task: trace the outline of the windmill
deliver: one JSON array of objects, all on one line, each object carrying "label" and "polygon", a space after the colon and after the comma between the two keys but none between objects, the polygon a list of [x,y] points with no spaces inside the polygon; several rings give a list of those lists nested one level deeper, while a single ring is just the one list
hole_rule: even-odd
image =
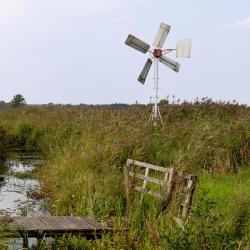
[{"label": "windmill", "polygon": [[162,49],[163,46],[170,30],[170,26],[164,23],[161,23],[154,42],[152,51],[150,49],[150,45],[141,40],[133,35],[129,34],[125,42],[125,44],[145,54],[149,52],[150,56],[147,60],[138,78],[138,81],[143,84],[145,83],[147,77],[151,67],[154,62],[154,104],[150,118],[150,120],[156,121],[160,120],[162,124],[162,119],[158,103],[159,96],[158,95],[159,68],[159,62],[168,67],[176,72],[179,72],[180,67],[179,63],[169,58],[165,55],[173,51],[176,51],[176,57],[181,58],[191,58],[191,47],[192,41],[190,38],[178,42],[175,49]]}]

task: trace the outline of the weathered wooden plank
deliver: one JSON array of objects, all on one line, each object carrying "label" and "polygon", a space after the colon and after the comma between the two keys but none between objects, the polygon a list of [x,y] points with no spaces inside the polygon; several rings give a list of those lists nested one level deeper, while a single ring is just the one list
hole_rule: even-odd
[{"label": "weathered wooden plank", "polygon": [[81,230],[93,230],[93,226],[92,228],[88,223],[85,222],[87,221],[82,220],[82,221],[74,217],[65,217],[65,220],[73,225],[75,225],[74,228],[74,229]]},{"label": "weathered wooden plank", "polygon": [[139,179],[147,180],[147,181],[161,185],[164,185],[164,181],[162,180],[157,179],[152,177],[147,176],[147,177],[143,175],[132,172],[129,172],[129,176],[134,177],[141,178]]},{"label": "weathered wooden plank", "polygon": [[36,221],[38,221],[44,224],[45,226],[44,225],[44,229],[45,233],[47,231],[53,231],[51,230],[56,231],[65,230],[65,228],[60,224],[53,219],[53,216],[50,217],[46,216],[47,217],[43,216],[45,217],[38,217],[37,216]]},{"label": "weathered wooden plank", "polygon": [[68,227],[66,223],[65,224],[65,220],[63,216],[49,216],[49,219],[54,221],[55,222],[59,225],[60,225],[61,230],[67,230]]},{"label": "weathered wooden plank", "polygon": [[34,228],[30,229],[31,230],[27,229],[27,231],[31,231],[38,230],[42,231],[47,228],[47,225],[41,221],[40,222],[39,218],[33,217],[26,217],[25,219],[30,222],[30,223],[34,225]]},{"label": "weathered wooden plank", "polygon": [[[145,180],[144,178],[142,188],[144,190],[146,190],[147,182],[146,178]],[[145,171],[145,176],[143,177],[147,178],[149,173],[149,168],[146,168]],[[141,200],[140,203],[142,204],[144,197],[144,193],[146,192],[142,192],[141,196]]]},{"label": "weathered wooden plank", "polygon": [[41,237],[44,235],[51,236],[62,235],[66,233],[70,233],[84,235],[88,236],[97,234],[99,235],[105,231],[109,231],[113,230],[111,227],[105,226],[101,223],[94,220],[89,217],[69,216],[51,216],[43,217],[45,216],[35,217],[25,217],[19,216],[21,217],[14,217],[5,224],[11,226],[10,230],[13,232],[15,231],[27,233],[28,236],[33,237]]},{"label": "weathered wooden plank", "polygon": [[12,217],[12,221],[13,220],[9,225],[11,227],[15,228],[15,227],[20,230],[25,229],[26,231],[29,230],[37,230],[36,226],[28,220],[27,219],[26,217],[21,216],[19,217]]},{"label": "weathered wooden plank", "polygon": [[[75,216],[74,219],[76,224],[78,224],[80,228],[83,227],[88,228],[90,230],[94,230],[96,229],[96,225],[94,226],[88,223],[85,219],[85,217],[81,217]],[[92,218],[91,220],[93,221]]]},{"label": "weathered wooden plank", "polygon": [[152,169],[154,170],[163,172],[168,173],[171,171],[169,170],[171,169],[162,167],[155,165],[154,165],[147,163],[142,162],[130,159],[128,159],[127,162],[128,165],[134,165],[147,168]]},{"label": "weathered wooden plank", "polygon": [[63,227],[67,228],[67,231],[71,231],[80,229],[78,227],[78,226],[73,223],[72,222],[71,220],[67,220],[67,216],[62,216],[55,218],[57,222],[61,224]]},{"label": "weathered wooden plank", "polygon": [[58,230],[66,230],[67,228],[60,224],[58,220],[57,219],[58,216],[48,216],[48,218],[55,227],[56,228],[58,228]]},{"label": "weathered wooden plank", "polygon": [[92,218],[88,217],[81,217],[81,220],[88,224],[92,229],[96,230],[99,229],[97,230],[102,230],[106,228],[102,225],[102,224],[98,222],[93,220]]}]

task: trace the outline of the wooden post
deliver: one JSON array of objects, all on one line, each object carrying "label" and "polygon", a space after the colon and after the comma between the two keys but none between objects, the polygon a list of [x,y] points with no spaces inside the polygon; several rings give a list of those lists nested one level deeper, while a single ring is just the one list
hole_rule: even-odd
[{"label": "wooden post", "polygon": [[186,194],[183,202],[181,203],[179,213],[179,217],[183,219],[185,219],[187,216],[191,206],[194,194],[196,182],[197,182],[197,176],[193,176],[189,175],[191,176],[186,176],[185,178],[187,181],[187,183],[185,187],[184,186],[184,191]]},{"label": "wooden post", "polygon": [[23,247],[24,249],[28,249],[29,247],[29,241],[28,236],[26,232],[20,232],[21,238],[22,236],[23,243]]},{"label": "wooden post", "polygon": [[166,181],[166,192],[163,202],[163,210],[165,210],[167,208],[171,201],[173,192],[174,190],[175,180],[174,182],[175,176],[175,172],[174,168],[171,168],[169,173],[166,173],[165,175],[164,184]]},{"label": "wooden post", "polygon": [[36,248],[39,250],[41,247],[42,240],[44,236],[44,234],[42,230],[38,230],[37,237],[36,237],[37,239],[36,244]]},{"label": "wooden post", "polygon": [[[144,197],[144,192],[146,188],[147,182],[147,181],[148,180],[144,179],[142,187],[142,191],[140,204],[142,204]],[[145,173],[145,177],[148,177],[149,172],[149,168],[147,167],[146,166]]]}]

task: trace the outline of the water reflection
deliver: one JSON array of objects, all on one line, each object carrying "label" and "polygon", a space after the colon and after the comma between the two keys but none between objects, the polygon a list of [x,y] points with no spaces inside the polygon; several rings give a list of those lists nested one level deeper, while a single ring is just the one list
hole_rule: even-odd
[{"label": "water reflection", "polygon": [[[0,161],[0,215],[24,215],[31,216],[48,215],[48,211],[46,209],[46,201],[42,199],[43,200],[37,200],[28,196],[27,193],[31,190],[40,190],[40,183],[32,174],[28,175],[26,174],[33,171],[41,165],[43,161],[40,155],[28,152],[21,150],[17,150],[9,155],[5,161]],[[14,250],[22,248],[22,239],[15,239],[9,241],[9,250]],[[31,245],[35,243],[35,239],[30,239],[30,243]]]},{"label": "water reflection", "polygon": [[44,200],[36,200],[30,197],[28,197],[27,192],[31,190],[40,190],[40,184],[38,180],[29,176],[27,179],[23,174],[33,170],[41,165],[42,161],[41,157],[37,154],[33,154],[21,151],[16,151],[18,152],[13,153],[8,156],[6,161],[0,163],[0,214],[21,215],[26,215],[30,216],[39,215],[48,215],[44,205]]}]

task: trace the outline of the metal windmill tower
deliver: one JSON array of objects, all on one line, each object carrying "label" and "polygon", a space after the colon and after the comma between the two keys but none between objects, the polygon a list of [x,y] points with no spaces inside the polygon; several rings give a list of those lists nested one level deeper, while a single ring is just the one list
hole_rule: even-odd
[{"label": "metal windmill tower", "polygon": [[190,38],[178,42],[175,49],[162,49],[163,46],[170,30],[170,26],[164,23],[161,23],[154,42],[152,51],[150,49],[150,45],[130,34],[126,39],[125,44],[145,54],[149,52],[151,58],[148,58],[143,68],[143,69],[138,78],[138,81],[143,84],[144,84],[148,75],[150,69],[154,61],[154,104],[151,116],[150,115],[150,120],[153,120],[155,122],[158,120],[162,121],[160,110],[158,105],[158,101],[159,97],[158,95],[159,69],[158,71],[159,66],[159,62],[170,68],[176,72],[179,72],[180,67],[179,63],[165,56],[168,52],[176,51],[176,57],[181,58],[191,58],[191,47],[192,41]]}]

